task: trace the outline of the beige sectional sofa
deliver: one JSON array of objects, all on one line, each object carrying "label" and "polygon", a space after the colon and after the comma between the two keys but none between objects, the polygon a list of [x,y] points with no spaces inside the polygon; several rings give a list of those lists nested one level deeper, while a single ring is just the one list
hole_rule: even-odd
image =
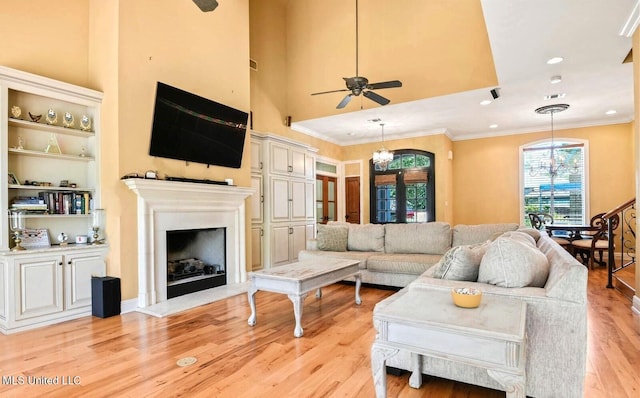
[{"label": "beige sectional sofa", "polygon": [[400,224],[364,224],[331,223],[326,226],[318,225],[318,238],[308,240],[306,249],[299,253],[299,260],[314,259],[321,257],[343,258],[360,260],[362,282],[372,284],[396,287],[404,287],[439,261],[446,252],[454,246],[466,245],[484,242],[497,234],[518,229],[518,223],[505,223],[474,225],[457,225],[452,228],[448,223],[439,222]]},{"label": "beige sectional sofa", "polygon": [[[514,297],[524,300],[527,304],[526,396],[540,398],[578,398],[583,396],[586,365],[587,335],[587,269],[566,251],[546,235],[530,229],[519,229],[517,224],[458,225],[451,228],[445,223],[430,223],[418,225],[350,226],[343,227],[340,238],[335,240],[337,229],[320,230],[317,239],[308,243],[307,250],[300,253],[300,258],[336,257],[357,258],[361,260],[363,282],[393,286],[404,286],[401,290],[377,304],[374,312],[388,305],[412,289],[428,289],[448,291],[455,287],[477,287],[486,295]],[[423,356],[422,373],[501,390],[501,386],[482,369],[442,359]],[[387,366],[411,371],[410,352],[402,351],[387,360]],[[376,245],[366,246],[365,231],[377,234]],[[318,250],[322,247],[336,250]]]}]

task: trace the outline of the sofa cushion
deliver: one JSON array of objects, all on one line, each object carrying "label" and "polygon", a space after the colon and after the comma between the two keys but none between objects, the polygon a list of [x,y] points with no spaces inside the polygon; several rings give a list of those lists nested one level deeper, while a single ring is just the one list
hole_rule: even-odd
[{"label": "sofa cushion", "polygon": [[523,287],[527,286],[540,287],[544,286],[549,273],[549,264],[546,256],[536,247],[516,237],[501,236],[491,243],[481,261],[478,276],[478,282],[491,284],[503,287]]},{"label": "sofa cushion", "polygon": [[377,224],[368,224],[364,225],[356,224],[350,224],[348,233],[347,246],[348,250],[353,251],[369,251],[382,252],[384,251],[385,237],[385,230],[383,225]]},{"label": "sofa cushion", "polygon": [[537,243],[541,235],[540,230],[528,227],[520,227],[517,231],[519,232],[526,233],[532,237]]},{"label": "sofa cushion", "polygon": [[466,245],[454,247],[447,251],[439,262],[434,266],[433,277],[435,278],[475,282],[478,278],[478,270],[482,259],[489,245],[489,241],[478,245]]},{"label": "sofa cushion", "polygon": [[491,239],[493,235],[515,230],[520,226],[515,223],[497,223],[495,224],[490,224],[468,225],[460,224],[453,227],[452,242],[452,246],[468,245],[481,243]]},{"label": "sofa cushion", "polygon": [[366,269],[368,258],[375,253],[371,252],[345,251],[340,252],[336,251],[303,250],[298,253],[298,261],[311,260],[315,260],[321,263],[323,259],[332,258],[352,260],[356,260],[360,261],[359,268],[362,269]]},{"label": "sofa cushion", "polygon": [[428,223],[389,224],[385,224],[385,253],[398,253],[409,254],[413,253],[426,254],[436,254],[443,255],[451,246],[451,232],[449,223],[439,222],[432,222]]},{"label": "sofa cushion", "polygon": [[373,253],[367,260],[367,270],[371,272],[390,273],[396,273],[418,275],[423,273],[434,265],[441,259],[442,255],[426,254],[397,254]]},{"label": "sofa cushion", "polygon": [[343,226],[330,226],[319,224],[318,227],[317,246],[319,250],[330,251],[337,251],[342,252],[347,250],[348,236],[349,227]]}]

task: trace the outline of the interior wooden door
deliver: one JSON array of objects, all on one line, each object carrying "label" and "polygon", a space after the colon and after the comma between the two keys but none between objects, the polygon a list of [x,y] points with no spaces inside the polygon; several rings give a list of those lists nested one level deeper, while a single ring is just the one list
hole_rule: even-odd
[{"label": "interior wooden door", "polygon": [[329,221],[337,221],[337,177],[321,176],[316,176],[316,221],[320,224],[325,224]]},{"label": "interior wooden door", "polygon": [[347,222],[356,224],[360,223],[360,177],[346,177],[345,180],[345,218]]}]

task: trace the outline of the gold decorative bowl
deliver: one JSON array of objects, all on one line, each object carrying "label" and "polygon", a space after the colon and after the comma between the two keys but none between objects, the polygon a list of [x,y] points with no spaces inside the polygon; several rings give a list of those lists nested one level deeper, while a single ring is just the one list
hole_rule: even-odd
[{"label": "gold decorative bowl", "polygon": [[478,289],[470,287],[466,287],[462,288],[453,288],[451,292],[454,304],[459,307],[466,308],[477,308],[480,304],[482,296],[482,291]]}]

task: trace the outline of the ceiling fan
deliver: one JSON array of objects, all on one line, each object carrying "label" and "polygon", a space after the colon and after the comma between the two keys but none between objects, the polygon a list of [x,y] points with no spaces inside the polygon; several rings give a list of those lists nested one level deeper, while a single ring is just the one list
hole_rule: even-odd
[{"label": "ceiling fan", "polygon": [[338,109],[342,109],[351,101],[352,97],[362,95],[379,104],[384,105],[388,104],[390,100],[370,90],[390,88],[402,87],[402,81],[396,80],[374,83],[370,83],[366,77],[359,76],[358,71],[358,0],[356,0],[356,77],[342,77],[346,84],[346,89],[333,90],[321,92],[313,93],[310,95],[317,95],[338,92],[349,92],[336,107]]}]

